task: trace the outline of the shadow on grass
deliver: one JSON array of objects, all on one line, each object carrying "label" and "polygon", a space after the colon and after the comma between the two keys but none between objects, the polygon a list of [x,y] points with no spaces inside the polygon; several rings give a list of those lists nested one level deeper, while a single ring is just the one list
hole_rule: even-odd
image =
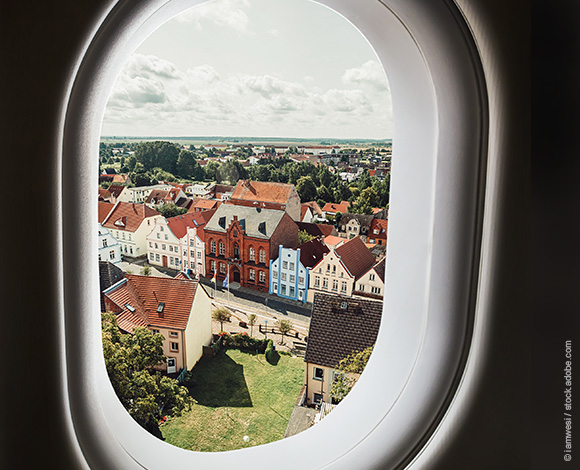
[{"label": "shadow on grass", "polygon": [[232,407],[253,407],[252,402],[244,375],[243,366],[234,361],[222,351],[214,357],[203,357],[194,368],[191,379],[185,385],[189,390],[192,397],[202,406],[215,407],[227,406]]}]

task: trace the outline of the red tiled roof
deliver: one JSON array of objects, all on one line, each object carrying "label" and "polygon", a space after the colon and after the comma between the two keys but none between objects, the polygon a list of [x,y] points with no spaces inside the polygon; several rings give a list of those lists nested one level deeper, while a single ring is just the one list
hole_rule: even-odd
[{"label": "red tiled roof", "polygon": [[192,207],[196,209],[199,209],[208,210],[217,208],[219,205],[219,201],[210,199],[199,199],[193,203]]},{"label": "red tiled roof", "polygon": [[316,201],[309,201],[302,204],[311,207],[316,214],[321,215],[322,215],[322,211],[320,207]]},{"label": "red tiled roof", "polygon": [[115,183],[126,183],[127,179],[127,175],[125,174],[115,174],[112,181]]},{"label": "red tiled roof", "polygon": [[332,246],[335,246],[344,242],[345,242],[345,239],[337,236],[328,235],[330,236],[326,236],[324,240],[325,244]]},{"label": "red tiled roof", "polygon": [[108,189],[103,188],[99,188],[98,191],[100,197],[107,198],[111,196],[111,194]]},{"label": "red tiled roof", "polygon": [[131,232],[135,232],[139,227],[145,218],[161,215],[160,213],[143,204],[128,203],[122,202],[118,202],[103,223],[104,227],[117,230],[122,230]]},{"label": "red tiled roof", "polygon": [[102,223],[113,208],[114,204],[106,202],[103,202],[99,201],[98,204],[98,223]]},{"label": "red tiled roof", "polygon": [[324,255],[330,251],[328,247],[318,239],[315,238],[299,246],[300,252],[300,261],[304,267],[309,268],[313,267],[322,259]]},{"label": "red tiled roof", "polygon": [[310,207],[304,204],[301,205],[300,217],[300,221],[304,221],[303,220],[308,210],[311,209]]},{"label": "red tiled roof", "polygon": [[117,198],[125,188],[125,186],[112,184],[108,187],[109,191],[113,197]]},{"label": "red tiled roof", "polygon": [[357,279],[371,268],[375,262],[375,258],[359,237],[357,236],[336,248],[335,251],[338,256],[340,256],[342,262],[354,278]]},{"label": "red tiled roof", "polygon": [[347,213],[350,205],[351,204],[347,201],[343,201],[339,204],[335,203],[326,203],[322,209],[325,212],[332,212],[337,213],[335,212]]},{"label": "red tiled roof", "polygon": [[246,180],[239,181],[234,190],[231,199],[240,199],[253,201],[277,203],[283,204],[287,203],[289,199],[294,186],[290,184],[270,182],[265,182]]},{"label": "red tiled roof", "polygon": [[[187,233],[187,228],[192,228],[196,227],[203,228],[215,211],[191,212],[166,219],[170,229],[177,238],[180,239]],[[198,234],[203,241],[203,230],[199,230]]]},{"label": "red tiled roof", "polygon": [[372,220],[370,227],[369,237],[374,238],[373,236],[377,237],[377,234],[374,234],[374,229],[378,229],[379,230],[379,234],[378,235],[386,236],[386,234],[388,226],[388,221],[383,219],[376,219],[376,218]]},{"label": "red tiled roof", "polygon": [[152,204],[150,203],[156,204],[164,200],[168,196],[169,192],[168,190],[163,190],[155,189],[157,190],[152,190],[145,202],[145,203]]},{"label": "red tiled roof", "polygon": [[[198,285],[197,281],[191,280],[166,278],[126,274],[126,282],[122,282],[115,288],[104,295],[117,306],[117,320],[120,328],[131,333],[136,326],[185,329],[187,324]],[[157,313],[158,306],[162,301],[165,305],[162,314]],[[136,311],[131,311],[125,304],[130,305]]]}]

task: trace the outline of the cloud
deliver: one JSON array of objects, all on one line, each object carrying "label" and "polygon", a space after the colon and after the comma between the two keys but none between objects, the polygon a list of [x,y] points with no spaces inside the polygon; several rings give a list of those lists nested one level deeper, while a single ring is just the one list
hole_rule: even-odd
[{"label": "cloud", "polygon": [[277,29],[273,28],[269,30],[268,33],[274,36],[279,36],[279,31]]},{"label": "cloud", "polygon": [[391,112],[390,95],[370,87],[322,89],[314,83],[295,82],[267,74],[256,75],[232,73],[222,74],[208,64],[181,70],[172,63],[153,56],[136,55],[130,59],[121,73],[108,103],[102,130],[107,135],[291,135],[312,136],[355,135],[356,131],[347,131],[354,125],[369,132],[388,127]]},{"label": "cloud", "polygon": [[378,90],[388,90],[389,87],[386,75],[381,65],[377,61],[371,60],[364,63],[361,67],[355,68],[347,69],[341,79],[344,84],[349,85],[369,85]]},{"label": "cloud", "polygon": [[204,25],[210,23],[220,27],[226,27],[245,35],[255,35],[249,28],[249,18],[244,10],[250,7],[250,0],[215,0],[194,7],[176,17],[175,20],[181,23],[192,24],[199,30],[203,30]]}]

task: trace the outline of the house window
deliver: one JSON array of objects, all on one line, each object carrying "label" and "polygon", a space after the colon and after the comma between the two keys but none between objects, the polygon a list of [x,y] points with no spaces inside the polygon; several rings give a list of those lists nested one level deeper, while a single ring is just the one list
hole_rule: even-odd
[{"label": "house window", "polygon": [[298,299],[301,300],[303,299],[303,295],[304,291],[303,290],[299,290],[298,295]]},{"label": "house window", "polygon": [[249,252],[249,257],[250,261],[255,261],[255,249],[252,247],[250,247]]},{"label": "house window", "polygon": [[346,293],[347,291],[347,283],[343,281],[341,284],[341,292]]},{"label": "house window", "polygon": [[108,246],[107,241],[105,238],[103,241],[103,247],[107,247]]},{"label": "house window", "polygon": [[160,330],[158,329],[153,329],[151,330],[152,334],[159,334],[160,332]]},{"label": "house window", "polygon": [[375,274],[370,274],[369,276],[369,280],[372,281],[376,280],[375,279]]},{"label": "house window", "polygon": [[173,246],[171,245],[169,245],[169,251],[172,252],[173,252]]},{"label": "house window", "polygon": [[320,285],[320,279],[317,275],[315,278],[314,286],[317,287],[321,286]]},{"label": "house window", "polygon": [[170,257],[170,264],[173,265],[174,263],[174,258],[172,257]]},{"label": "house window", "polygon": [[286,295],[286,285],[281,285],[281,293],[282,295]]},{"label": "house window", "polygon": [[322,403],[323,395],[319,393],[314,393],[313,396],[313,404],[318,404]]},{"label": "house window", "polygon": [[333,265],[333,267],[332,272],[334,276],[336,273],[336,265]]},{"label": "house window", "polygon": [[130,254],[133,254],[133,248],[131,247],[128,249],[130,250]]},{"label": "house window", "polygon": [[295,282],[295,275],[290,275],[290,282]]},{"label": "house window", "polygon": [[225,244],[222,242],[220,242],[219,247],[219,254],[222,256],[226,255],[225,254]]},{"label": "house window", "polygon": [[266,250],[260,249],[260,255],[259,253],[260,259],[260,263],[265,263],[266,260],[265,251]]},{"label": "house window", "polygon": [[276,271],[271,272],[273,273],[273,279],[278,279],[278,272]]},{"label": "house window", "polygon": [[282,274],[281,272],[281,279],[282,281],[286,281],[287,279],[287,274],[283,272]]},{"label": "house window", "polygon": [[216,268],[215,260],[214,262],[212,259],[211,264],[211,272],[215,272]]},{"label": "house window", "polygon": [[324,378],[324,368],[314,367],[313,372],[313,379],[316,380],[323,380]]},{"label": "house window", "polygon": [[164,229],[161,225],[160,227],[160,231],[163,232],[164,230]]},{"label": "house window", "polygon": [[155,249],[158,249],[158,245],[159,244],[155,243]]},{"label": "house window", "polygon": [[375,235],[379,234],[379,230],[378,229],[374,229],[373,232]]},{"label": "house window", "polygon": [[338,282],[337,280],[333,280],[332,286],[332,290],[335,291],[339,290],[338,289]]},{"label": "house window", "polygon": [[153,244],[152,246],[152,242],[149,242],[149,247],[152,248]]},{"label": "house window", "polygon": [[176,342],[171,342],[170,345],[170,350],[173,351],[179,351],[179,344]]},{"label": "house window", "polygon": [[128,235],[128,240],[131,241],[132,239],[132,235],[130,232]]},{"label": "house window", "polygon": [[324,289],[328,289],[328,280],[329,279],[325,278],[323,280],[323,287]]},{"label": "house window", "polygon": [[295,268],[295,264],[292,262],[290,262],[289,266],[290,270],[294,270]]},{"label": "house window", "polygon": [[220,263],[220,273],[223,273],[221,274],[225,273],[225,265],[224,263]]},{"label": "house window", "polygon": [[215,254],[216,250],[216,244],[214,240],[211,240],[210,243],[210,253]]},{"label": "house window", "polygon": [[115,254],[114,250],[111,250],[110,253],[110,258],[111,260],[115,259]]},{"label": "house window", "polygon": [[255,271],[254,269],[250,269],[249,272],[249,278],[251,281],[255,281]]},{"label": "house window", "polygon": [[288,267],[288,263],[287,261],[283,261],[283,269],[287,269]]},{"label": "house window", "polygon": [[299,285],[304,285],[305,281],[304,277],[299,277]]},{"label": "house window", "polygon": [[160,256],[157,252],[157,254],[155,254],[156,261],[160,261]]},{"label": "house window", "polygon": [[157,233],[156,235],[158,240],[159,238],[160,240],[160,233]]},{"label": "house window", "polygon": [[195,246],[195,242],[194,239],[190,239],[190,246],[193,247]]},{"label": "house window", "polygon": [[194,269],[195,267],[195,262],[193,261],[190,262],[191,269]]},{"label": "house window", "polygon": [[194,250],[192,250],[190,251],[190,255],[192,258],[196,255],[195,254]]},{"label": "house window", "polygon": [[178,336],[178,332],[170,331],[169,334],[170,337],[177,338]]},{"label": "house window", "polygon": [[372,286],[371,288],[371,292],[374,294],[380,294],[381,290],[381,288],[379,287]]},{"label": "house window", "polygon": [[239,259],[239,246],[236,242],[234,245],[234,257]]},{"label": "house window", "polygon": [[264,283],[266,279],[266,276],[264,271],[260,271],[259,274],[259,282]]},{"label": "house window", "polygon": [[201,251],[198,251],[197,256],[198,259],[201,259]]},{"label": "house window", "polygon": [[166,250],[166,244],[162,244],[162,249],[165,250]]},{"label": "house window", "polygon": [[295,295],[295,288],[292,286],[290,286],[289,289],[289,295],[290,297],[294,297]]},{"label": "house window", "polygon": [[327,270],[326,270],[328,274],[330,271],[330,264],[327,264]]}]

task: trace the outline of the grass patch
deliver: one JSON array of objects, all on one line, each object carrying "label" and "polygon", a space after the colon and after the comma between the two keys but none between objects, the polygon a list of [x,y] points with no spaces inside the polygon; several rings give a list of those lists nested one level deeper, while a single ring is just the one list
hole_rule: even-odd
[{"label": "grass patch", "polygon": [[[190,411],[179,417],[171,418],[160,428],[167,443],[189,450],[208,452],[226,451],[268,443],[282,438],[291,413],[304,379],[304,363],[302,358],[293,358],[283,352],[277,365],[268,364],[263,354],[255,355],[231,349],[222,351],[212,358],[202,358],[193,370],[192,379],[186,385],[197,402]],[[242,441],[245,435],[249,436],[249,442]]]}]

